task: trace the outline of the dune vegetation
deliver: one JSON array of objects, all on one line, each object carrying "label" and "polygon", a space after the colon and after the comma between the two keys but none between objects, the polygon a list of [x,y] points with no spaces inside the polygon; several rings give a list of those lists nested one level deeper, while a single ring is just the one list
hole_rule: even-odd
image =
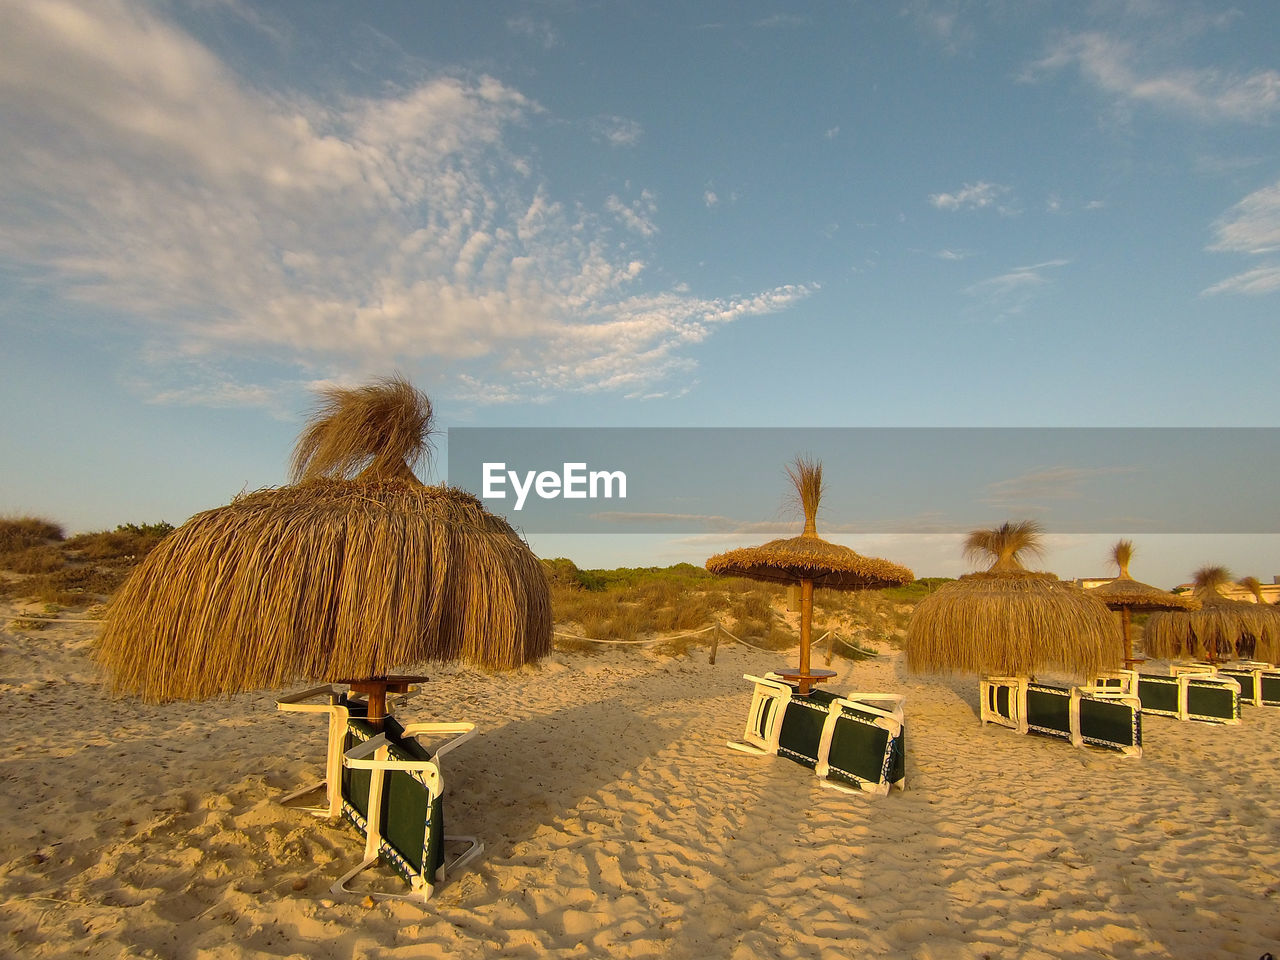
[{"label": "dune vegetation", "polygon": [[[636,641],[653,640],[658,649],[675,655],[712,642],[708,633],[695,633],[717,622],[746,642],[767,649],[787,649],[798,642],[798,613],[789,609],[787,586],[714,576],[703,568],[686,563],[665,567],[628,567],[612,569],[580,569],[571,559],[559,558],[542,561],[550,580],[558,649],[601,651],[605,645],[575,639]],[[84,609],[110,600],[130,573],[174,528],[168,523],[121,524],[114,529],[67,536],[59,523],[32,517],[0,518],[0,600],[24,601],[50,612]],[[864,647],[899,646],[915,603],[947,580],[932,577],[887,590],[847,593],[820,590],[815,605],[815,637],[833,629],[844,641]],[[836,656],[856,656],[849,647],[836,643]]]}]

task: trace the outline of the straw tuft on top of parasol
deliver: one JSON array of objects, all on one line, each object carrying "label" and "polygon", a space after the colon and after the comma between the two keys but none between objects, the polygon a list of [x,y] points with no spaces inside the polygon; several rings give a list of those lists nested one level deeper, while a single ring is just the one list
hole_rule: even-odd
[{"label": "straw tuft on top of parasol", "polygon": [[1106,606],[1071,583],[1061,581],[1054,574],[1027,570],[1021,559],[1042,553],[1043,529],[1034,521],[1020,521],[970,533],[964,549],[968,559],[983,557],[993,561],[987,570],[966,575],[943,586],[918,604],[909,622],[906,649],[909,670],[922,673],[955,672],[1027,677],[1045,669],[1057,669],[1079,677],[1089,677],[1112,666],[1124,657],[1121,638]]},{"label": "straw tuft on top of parasol", "polygon": [[256,689],[275,689],[300,681],[331,682],[387,677],[393,670],[418,663],[460,661],[488,669],[512,668],[537,659],[551,650],[551,612],[548,586],[542,565],[511,527],[463,489],[423,484],[411,469],[427,449],[432,410],[426,397],[401,378],[387,378],[356,389],[332,388],[296,443],[292,485],[241,495],[228,505],[197,514],[161,542],[130,577],[111,604],[94,652],[116,690],[155,702],[202,699]]}]

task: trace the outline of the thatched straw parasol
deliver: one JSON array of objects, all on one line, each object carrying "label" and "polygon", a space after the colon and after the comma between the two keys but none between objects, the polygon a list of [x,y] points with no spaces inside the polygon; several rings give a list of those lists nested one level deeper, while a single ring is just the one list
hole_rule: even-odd
[{"label": "thatched straw parasol", "polygon": [[1280,608],[1267,602],[1263,595],[1261,582],[1255,577],[1246,576],[1237,583],[1249,590],[1255,598],[1256,613],[1263,618],[1263,624],[1254,655],[1256,659],[1274,664],[1280,661]]},{"label": "thatched straw parasol", "polygon": [[1162,658],[1175,659],[1191,658],[1212,662],[1239,657],[1265,656],[1274,644],[1270,616],[1256,604],[1225,598],[1218,589],[1231,582],[1231,574],[1224,566],[1201,567],[1194,575],[1194,594],[1202,603],[1201,609],[1193,612],[1152,614],[1146,626],[1145,642],[1148,653]]},{"label": "thatched straw parasol", "polygon": [[552,648],[549,590],[542,565],[505,521],[486,512],[478,499],[460,489],[422,484],[411,468],[425,453],[431,415],[430,401],[401,378],[389,378],[355,389],[334,388],[300,436],[293,456],[292,485],[239,496],[230,505],[198,514],[163,540],[129,578],[111,605],[94,653],[110,674],[114,689],[154,702],[201,699],[249,690],[279,688],[298,681],[349,682],[370,696],[370,714],[376,717],[395,669],[424,661],[461,661],[485,668],[511,668],[539,658]]},{"label": "thatched straw parasol", "polygon": [[784,678],[796,682],[800,695],[808,694],[815,683],[820,683],[834,675],[833,671],[811,670],[811,638],[814,588],[819,587],[843,590],[870,589],[901,585],[912,581],[915,577],[909,569],[882,559],[864,557],[849,548],[828,542],[816,534],[816,516],[823,492],[821,463],[798,457],[786,472],[794,484],[805,515],[805,525],[800,536],[774,540],[758,546],[734,550],[711,557],[705,565],[712,573],[770,582],[799,583],[801,591],[800,660],[798,672],[780,672]]},{"label": "thatched straw parasol", "polygon": [[1112,559],[1119,570],[1119,577],[1090,589],[1089,593],[1102,601],[1109,609],[1120,612],[1124,647],[1124,667],[1129,669],[1142,661],[1133,657],[1130,615],[1133,611],[1144,612],[1199,609],[1201,603],[1195,596],[1174,594],[1135,580],[1129,574],[1128,568],[1134,552],[1133,543],[1128,540],[1119,540],[1112,549]]},{"label": "thatched straw parasol", "polygon": [[1124,648],[1109,611],[1102,602],[1050,573],[1028,571],[1021,563],[1022,555],[1041,553],[1042,531],[1035,521],[1025,521],[972,532],[964,545],[967,558],[991,557],[994,562],[986,572],[972,573],[943,586],[918,604],[909,623],[906,649],[909,669],[916,672],[965,672],[986,675],[1030,676],[1043,669],[1059,669],[1080,677],[1089,677],[1121,660]]}]

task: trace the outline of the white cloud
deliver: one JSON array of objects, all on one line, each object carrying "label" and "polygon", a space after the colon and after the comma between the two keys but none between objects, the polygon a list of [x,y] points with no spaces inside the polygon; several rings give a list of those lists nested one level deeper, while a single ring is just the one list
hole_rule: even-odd
[{"label": "white cloud", "polygon": [[1244,76],[1210,68],[1162,67],[1143,64],[1139,49],[1126,41],[1098,32],[1070,35],[1058,42],[1048,55],[1036,64],[1034,73],[1076,67],[1084,78],[1106,93],[1128,101],[1144,103],[1209,120],[1226,121],[1265,122],[1280,114],[1280,71],[1258,70]]},{"label": "white cloud", "polygon": [[[1280,252],[1280,180],[1248,195],[1224,214],[1215,225],[1216,240],[1208,249],[1215,251],[1251,255],[1271,255]],[[1280,263],[1270,262],[1252,268],[1207,288],[1204,294],[1232,293],[1258,295],[1280,291]]]},{"label": "white cloud", "polygon": [[717,194],[711,190],[704,191],[704,203],[709,208],[716,206],[719,201]]},{"label": "white cloud", "polygon": [[1011,214],[1017,212],[1013,204],[1002,202],[1002,198],[1007,197],[1012,191],[1008,186],[982,181],[974,183],[967,183],[959,190],[953,193],[938,193],[929,195],[929,202],[937,209],[954,211],[993,208],[1004,214]]},{"label": "white cloud", "polygon": [[824,132],[824,137],[829,140],[834,140],[839,134],[841,128],[837,125],[829,128]]},{"label": "white cloud", "polygon": [[560,43],[560,38],[558,33],[550,23],[527,16],[517,16],[507,19],[507,27],[513,33],[530,38],[547,50],[555,49]]},{"label": "white cloud", "polygon": [[913,0],[904,7],[903,13],[911,18],[922,32],[951,55],[973,50],[978,35],[973,27],[961,19],[960,4],[953,0]]},{"label": "white cloud", "polygon": [[610,195],[606,202],[606,209],[613,214],[629,229],[645,237],[651,237],[659,231],[652,218],[657,212],[656,199],[648,190],[642,192],[640,197],[629,206],[615,195]]},{"label": "white cloud", "polygon": [[[176,355],[253,358],[305,369],[308,376],[413,364],[448,373],[453,383],[515,384],[503,396],[567,390],[630,389],[694,367],[685,350],[736,317],[784,309],[809,291],[798,286],[720,300],[639,288],[645,257],[619,241],[610,213],[642,239],[654,235],[656,203],[648,192],[628,204],[614,196],[602,212],[567,208],[541,187],[530,160],[507,147],[507,128],[536,121],[540,109],[518,91],[492,78],[436,77],[382,96],[322,102],[295,94],[252,90],[196,40],[142,6],[111,0],[76,5],[62,0],[0,4],[0,241],[0,260],[44,278],[64,294],[131,319],[126,327]],[[253,392],[213,377],[188,395],[214,402],[251,401]]]},{"label": "white cloud", "polygon": [[1253,268],[1211,286],[1202,292],[1207,295],[1226,293],[1261,295],[1280,291],[1280,263]]},{"label": "white cloud", "polygon": [[1135,472],[1137,468],[1127,467],[1084,468],[1064,466],[1055,466],[1029,472],[1022,475],[991,483],[986,487],[986,496],[979,501],[994,506],[1029,509],[1046,501],[1078,500],[1084,496],[1082,488],[1085,482],[1099,478]]},{"label": "white cloud", "polygon": [[597,136],[612,146],[617,147],[631,146],[638,142],[643,135],[643,128],[637,121],[617,116],[601,116],[592,120],[590,126]]},{"label": "white cloud", "polygon": [[999,275],[973,284],[964,290],[966,294],[981,301],[986,309],[995,311],[998,317],[1012,316],[1022,313],[1036,296],[1052,283],[1045,275],[1046,271],[1067,265],[1070,261],[1061,258],[1036,264],[1018,267]]},{"label": "white cloud", "polygon": [[1273,253],[1280,250],[1280,180],[1248,195],[1228,211],[1215,226],[1217,239],[1210,249],[1221,251],[1255,254]]},{"label": "white cloud", "polygon": [[974,254],[964,251],[960,251],[948,249],[943,249],[937,252],[937,258],[950,261],[960,261],[970,257]]}]

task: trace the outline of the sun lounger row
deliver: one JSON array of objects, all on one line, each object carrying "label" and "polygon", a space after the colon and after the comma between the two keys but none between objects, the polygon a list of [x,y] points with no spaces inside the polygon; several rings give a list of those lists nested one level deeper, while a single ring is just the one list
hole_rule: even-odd
[{"label": "sun lounger row", "polygon": [[1217,675],[1215,669],[1207,665],[1191,664],[1173,664],[1168,675],[1142,673],[1138,675],[1138,690],[1144,712],[1186,720],[1232,725],[1240,723],[1241,685],[1235,678]]},{"label": "sun lounger row", "polygon": [[817,689],[802,697],[776,674],[761,676],[743,675],[755,685],[743,741],[729,741],[728,747],[756,756],[781,755],[814,770],[823,786],[849,793],[887,794],[892,787],[905,789],[905,722],[902,695],[854,692],[842,697]]},{"label": "sun lounger row", "polygon": [[1131,681],[1127,687],[1122,684],[1114,685],[1065,686],[1038,682],[1025,677],[987,677],[980,681],[980,716],[983,724],[992,723],[1008,727],[1024,734],[1033,732],[1067,740],[1076,746],[1090,745],[1116,750],[1127,756],[1142,756],[1141,704]]},{"label": "sun lounger row", "polygon": [[1256,661],[1233,661],[1217,668],[1217,675],[1234,680],[1240,684],[1240,702],[1258,706],[1280,707],[1280,668],[1270,664]]}]

